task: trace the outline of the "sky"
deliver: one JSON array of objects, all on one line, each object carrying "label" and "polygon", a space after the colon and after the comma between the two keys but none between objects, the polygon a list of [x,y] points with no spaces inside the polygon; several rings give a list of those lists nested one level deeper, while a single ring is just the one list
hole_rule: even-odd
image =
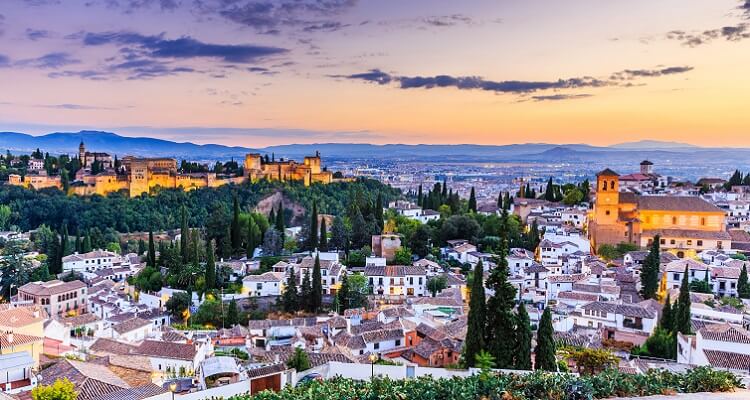
[{"label": "sky", "polygon": [[148,136],[172,140],[257,147],[293,143],[456,143],[499,144],[539,142],[604,145],[645,139],[684,142],[702,146],[750,146],[750,0],[518,0],[430,0],[1,0],[0,5],[0,130],[35,134],[86,129],[105,130],[128,136]]}]

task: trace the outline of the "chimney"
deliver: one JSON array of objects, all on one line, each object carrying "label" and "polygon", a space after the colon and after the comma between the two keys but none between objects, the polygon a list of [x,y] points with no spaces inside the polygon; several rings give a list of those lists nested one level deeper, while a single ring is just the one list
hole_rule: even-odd
[{"label": "chimney", "polygon": [[280,361],[279,354],[275,354],[274,357],[274,363],[279,363]]},{"label": "chimney", "polygon": [[33,316],[35,319],[40,317],[39,316],[40,314],[38,309],[35,309],[33,312]]},{"label": "chimney", "polygon": [[14,340],[14,335],[12,331],[9,331],[7,334],[7,342],[12,345],[12,344]]}]

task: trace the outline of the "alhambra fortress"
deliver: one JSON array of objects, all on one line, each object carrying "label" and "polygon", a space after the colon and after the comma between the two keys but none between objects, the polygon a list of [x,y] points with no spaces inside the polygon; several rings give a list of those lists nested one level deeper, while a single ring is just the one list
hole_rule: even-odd
[{"label": "alhambra fortress", "polygon": [[[307,185],[316,182],[327,184],[333,182],[333,173],[321,169],[321,159],[319,153],[313,156],[307,156],[301,164],[293,160],[266,160],[259,154],[247,154],[244,159],[242,176],[230,177],[221,177],[212,172],[192,173],[182,173],[178,171],[177,160],[173,158],[143,158],[128,156],[122,158],[121,165],[117,166],[112,156],[107,153],[87,152],[84,142],[80,142],[78,155],[81,167],[70,184],[71,193],[84,196],[97,194],[102,195],[119,191],[127,191],[132,198],[150,191],[153,187],[192,189],[207,187],[216,187],[231,183],[239,184],[248,181],[254,182],[259,180],[300,181]],[[40,189],[50,187],[63,188],[61,176],[49,176],[42,170],[24,177],[14,174],[9,176],[9,184]],[[102,172],[92,173],[93,165],[97,163]]]}]

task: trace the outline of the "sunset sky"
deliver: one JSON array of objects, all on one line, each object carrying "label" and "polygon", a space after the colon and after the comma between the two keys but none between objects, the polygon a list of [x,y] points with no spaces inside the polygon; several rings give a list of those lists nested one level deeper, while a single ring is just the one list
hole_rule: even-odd
[{"label": "sunset sky", "polygon": [[86,129],[106,130],[129,136],[150,136],[174,140],[256,147],[274,144],[326,142],[507,144],[532,142],[608,144],[645,139],[678,141],[710,146],[750,146],[750,0],[572,0],[566,1],[278,0],[0,0],[0,131],[17,131],[35,134]]}]

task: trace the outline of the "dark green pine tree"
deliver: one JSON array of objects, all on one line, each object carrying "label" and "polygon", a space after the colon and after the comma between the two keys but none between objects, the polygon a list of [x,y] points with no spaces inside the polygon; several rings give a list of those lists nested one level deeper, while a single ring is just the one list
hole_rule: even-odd
[{"label": "dark green pine tree", "polygon": [[232,250],[233,254],[237,254],[241,251],[242,245],[242,241],[241,228],[239,216],[240,214],[240,210],[239,201],[237,195],[233,196],[233,214],[230,228],[231,238],[231,242]]},{"label": "dark green pine tree", "polygon": [[147,257],[147,266],[149,266],[153,268],[156,268],[156,254],[154,241],[153,234],[152,230],[149,230],[148,252]]},{"label": "dark green pine tree", "polygon": [[502,209],[504,207],[503,198],[503,194],[504,193],[500,192],[497,199],[496,206],[500,209]]},{"label": "dark green pine tree", "polygon": [[444,203],[447,198],[448,192],[447,178],[444,178],[440,195],[441,199],[440,204],[438,204],[438,207]]},{"label": "dark green pine tree", "polygon": [[321,269],[319,255],[316,255],[313,271],[311,279],[312,291],[311,301],[310,304],[312,312],[319,312],[322,306],[322,293],[323,295]]},{"label": "dark green pine tree", "polygon": [[417,201],[418,206],[423,207],[424,209],[423,198],[423,189],[421,183],[418,188],[418,192]]},{"label": "dark green pine tree", "polygon": [[336,311],[343,315],[343,311],[349,308],[350,301],[349,300],[349,292],[350,288],[348,282],[348,274],[344,271],[341,281],[341,285],[337,293],[337,298],[340,309]]},{"label": "dark green pine tree", "polygon": [[239,323],[239,311],[237,303],[235,299],[232,299],[228,305],[226,314],[224,320],[225,325],[231,327]]},{"label": "dark green pine tree", "polygon": [[75,246],[75,251],[79,253],[83,253],[82,248],[82,243],[80,235],[78,231],[76,231]]},{"label": "dark green pine tree", "polygon": [[147,247],[146,243],[143,239],[139,239],[138,244],[138,252],[139,256],[146,254],[147,256]]},{"label": "dark green pine tree", "polygon": [[477,202],[475,193],[475,189],[473,186],[471,189],[469,198],[468,203],[468,210],[471,212],[476,213],[477,211]]},{"label": "dark green pine tree", "polygon": [[739,276],[737,288],[739,297],[745,299],[750,298],[750,282],[748,282],[748,276],[747,269],[745,265],[743,265]]},{"label": "dark green pine tree", "polygon": [[190,258],[189,251],[189,229],[186,208],[183,204],[181,211],[181,224],[180,235],[181,233],[180,242],[180,246],[182,261],[183,264],[187,264]]},{"label": "dark green pine tree", "polygon": [[656,298],[659,285],[660,261],[660,239],[659,235],[656,235],[653,240],[649,253],[643,263],[641,277],[642,288],[641,289],[641,296],[645,299],[654,299]]},{"label": "dark green pine tree", "polygon": [[301,285],[300,296],[300,308],[301,308],[308,312],[313,312],[312,307],[312,289],[310,277],[310,272],[307,268],[304,273]]},{"label": "dark green pine tree", "polygon": [[466,339],[463,352],[463,357],[466,367],[475,367],[476,355],[485,348],[485,333],[487,306],[484,285],[482,260],[480,260],[473,270],[470,295]]},{"label": "dark green pine tree", "polygon": [[318,249],[321,251],[328,251],[328,244],[327,231],[326,220],[327,219],[323,218],[321,219],[320,228],[319,242]]},{"label": "dark green pine tree", "polygon": [[255,221],[251,216],[248,220],[248,224],[246,250],[246,256],[248,260],[252,258],[255,250],[259,246],[261,241],[260,236],[260,230]]},{"label": "dark green pine tree", "polygon": [[674,319],[674,330],[683,334],[690,334],[691,330],[691,316],[690,311],[691,303],[689,289],[689,271],[687,265],[686,265],[682,282],[680,289],[676,313]]},{"label": "dark green pine tree", "polygon": [[299,311],[299,301],[298,297],[296,276],[295,275],[293,267],[289,272],[282,296],[282,307],[285,312],[292,313]]},{"label": "dark green pine tree", "polygon": [[520,370],[531,370],[532,368],[531,352],[532,340],[532,333],[530,319],[525,305],[522,303],[517,306],[516,323],[516,331],[515,335],[516,341],[516,351],[514,368]]},{"label": "dark green pine tree", "polygon": [[58,255],[60,251],[60,243],[58,240],[56,231],[53,231],[55,240],[54,240],[49,244],[47,249],[48,263],[48,269],[51,274],[59,274],[62,269],[60,262],[62,258]]},{"label": "dark green pine tree", "polygon": [[507,239],[503,237],[500,251],[497,258],[497,266],[491,271],[487,281],[487,287],[494,290],[494,295],[487,301],[487,326],[485,330],[486,337],[486,346],[490,354],[495,357],[496,368],[513,368],[515,348],[515,319],[512,310],[515,305],[516,289],[508,280],[508,266],[506,257],[507,251]]},{"label": "dark green pine tree", "polygon": [[668,294],[663,308],[662,310],[662,314],[659,321],[658,326],[663,329],[667,332],[673,332],[674,328],[674,317],[673,313],[672,306],[669,294]]},{"label": "dark green pine tree", "polygon": [[318,219],[317,202],[313,200],[312,210],[310,220],[309,235],[307,241],[307,246],[308,250],[313,251],[317,248],[318,244],[318,230],[319,232],[318,224]]},{"label": "dark green pine tree", "polygon": [[213,240],[210,240],[206,249],[206,259],[205,276],[204,274],[206,290],[214,289],[216,286],[216,275],[215,252],[215,248]]},{"label": "dark green pine tree", "polygon": [[274,207],[272,207],[268,217],[269,224],[275,224],[276,222],[276,216]]},{"label": "dark green pine tree", "polygon": [[548,201],[555,201],[555,197],[553,184],[552,177],[550,177],[548,181],[546,186],[545,191],[544,199]]},{"label": "dark green pine tree", "polygon": [[554,331],[550,309],[548,306],[543,312],[537,333],[537,344],[534,351],[535,355],[535,368],[538,370],[553,371],[557,371],[557,364],[555,356],[556,352],[556,346],[554,340]]}]

